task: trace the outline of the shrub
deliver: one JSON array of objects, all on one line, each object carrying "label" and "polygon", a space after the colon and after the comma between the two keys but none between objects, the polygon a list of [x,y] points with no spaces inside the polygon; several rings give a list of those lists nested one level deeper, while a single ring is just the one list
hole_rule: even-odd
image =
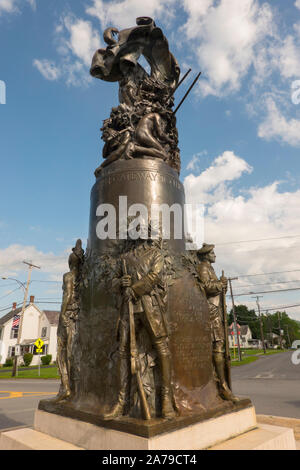
[{"label": "shrub", "polygon": [[27,367],[31,364],[33,356],[33,354],[31,353],[25,353],[23,357],[24,363],[25,366]]},{"label": "shrub", "polygon": [[6,360],[5,365],[4,363],[3,367],[12,367],[13,365],[13,358],[9,358],[9,356]]},{"label": "shrub", "polygon": [[52,359],[52,355],[44,355],[46,356],[41,356],[41,360],[43,365],[45,365],[45,366],[50,364]]}]

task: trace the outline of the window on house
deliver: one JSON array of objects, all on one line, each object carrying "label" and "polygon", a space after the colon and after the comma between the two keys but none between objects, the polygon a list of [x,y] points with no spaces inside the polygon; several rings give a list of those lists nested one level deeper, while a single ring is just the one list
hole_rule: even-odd
[{"label": "window on house", "polygon": [[31,346],[29,345],[25,345],[27,346],[21,346],[21,355],[25,354],[26,353],[30,353],[31,351]]},{"label": "window on house", "polygon": [[14,357],[15,355],[15,347],[10,346],[8,350],[8,357]]},{"label": "window on house", "polygon": [[42,328],[41,337],[46,337],[47,333],[47,327],[44,327]]},{"label": "window on house", "polygon": [[17,338],[18,336],[18,328],[16,329],[11,329],[10,338],[11,339]]}]

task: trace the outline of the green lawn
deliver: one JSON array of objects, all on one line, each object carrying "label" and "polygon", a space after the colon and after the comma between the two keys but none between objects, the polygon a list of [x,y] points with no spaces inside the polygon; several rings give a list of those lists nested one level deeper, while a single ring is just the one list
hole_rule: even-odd
[{"label": "green lawn", "polygon": [[[231,365],[234,366],[238,366],[250,363],[255,361],[259,359],[260,356],[264,356],[264,352],[263,349],[242,349],[242,361],[238,361],[238,354],[236,349],[235,359],[234,360],[233,350],[229,351],[231,352]],[[270,350],[266,349],[266,355],[270,355],[285,352],[285,350]]]},{"label": "green lawn", "polygon": [[[58,373],[57,367],[49,368],[42,368],[41,366],[40,373],[40,377],[38,374],[38,369],[28,370],[22,370],[22,368],[18,368],[18,377],[14,377],[17,379],[18,378],[26,378],[31,379],[35,378],[52,379],[59,379],[60,377]],[[0,373],[0,380],[3,379],[11,378],[12,373],[11,369],[7,371],[3,372]]]},{"label": "green lawn", "polygon": [[[264,353],[263,349],[241,349],[242,355],[243,357],[257,355],[264,355]],[[271,349],[267,349],[266,351],[266,355],[276,354],[286,351],[278,349],[276,350]],[[231,356],[232,358],[234,357],[233,353],[233,349],[231,349],[230,352],[231,352]],[[236,347],[235,356],[236,357],[238,357],[238,352]]]},{"label": "green lawn", "polygon": [[239,366],[253,362],[259,359],[259,356],[252,356],[248,357],[245,357],[242,361],[234,360],[231,361],[231,366]]}]

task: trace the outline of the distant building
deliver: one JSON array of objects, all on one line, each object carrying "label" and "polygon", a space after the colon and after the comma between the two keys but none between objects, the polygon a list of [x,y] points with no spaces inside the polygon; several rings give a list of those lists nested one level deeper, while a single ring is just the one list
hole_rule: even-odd
[{"label": "distant building", "polygon": [[[239,337],[240,343],[240,347],[243,348],[262,348],[262,344],[261,340],[256,339],[252,338],[252,333],[250,327],[247,325],[241,325],[237,324],[237,329]],[[237,338],[235,333],[234,335],[234,323],[232,323],[228,328],[229,346],[230,348],[237,347]]]},{"label": "distant building", "polygon": [[[44,343],[42,355],[48,354],[52,354],[52,361],[56,361],[57,347],[57,330],[59,315],[59,311],[40,310],[34,303],[34,296],[30,296],[30,303],[26,306],[23,317],[22,332],[20,340],[21,350],[21,356],[27,352],[35,354],[34,355],[31,365],[36,365],[38,362],[38,356],[34,342],[40,337]],[[0,319],[0,364],[4,364],[9,357],[14,357],[15,353],[15,347],[17,343],[18,329],[13,329],[12,326],[14,316],[21,313],[22,308],[17,308],[14,302],[12,310]]]},{"label": "distant building", "polygon": [[282,346],[285,346],[286,342],[286,341],[283,336],[281,336],[273,332],[267,334],[267,347],[273,349],[271,348],[275,349],[279,348],[282,342]]}]

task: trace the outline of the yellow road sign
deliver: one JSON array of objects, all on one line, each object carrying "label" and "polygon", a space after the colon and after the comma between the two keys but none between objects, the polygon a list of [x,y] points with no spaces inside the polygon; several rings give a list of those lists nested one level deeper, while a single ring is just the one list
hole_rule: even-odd
[{"label": "yellow road sign", "polygon": [[36,349],[37,354],[38,353],[40,353],[44,350],[40,349]]},{"label": "yellow road sign", "polygon": [[45,343],[41,340],[43,339],[38,338],[40,339],[37,339],[35,343],[34,343],[37,348],[37,349],[41,349],[44,344]]}]

